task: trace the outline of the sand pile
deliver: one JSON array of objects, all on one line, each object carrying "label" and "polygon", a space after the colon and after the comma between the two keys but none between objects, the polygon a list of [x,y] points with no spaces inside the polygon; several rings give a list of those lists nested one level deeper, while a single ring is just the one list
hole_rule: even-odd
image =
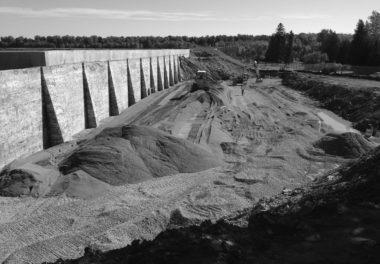
[{"label": "sand pile", "polygon": [[362,135],[355,133],[351,133],[335,134],[328,134],[321,138],[321,139],[314,143],[314,147],[321,149],[327,154],[340,157],[347,158],[357,158],[363,155],[374,148],[375,146],[373,143],[365,139]]},{"label": "sand pile", "polygon": [[78,198],[87,199],[98,197],[103,193],[107,191],[112,189],[112,186],[104,182],[93,177],[87,173],[83,171],[79,170],[74,172],[67,175],[61,175],[57,180],[51,187],[48,193],[44,196],[56,196],[64,193],[67,197],[74,197]]},{"label": "sand pile", "polygon": [[234,59],[217,50],[209,48],[203,48],[199,47],[191,50],[191,55],[189,59],[185,58],[181,58],[181,66],[183,70],[183,75],[186,79],[190,79],[194,78],[197,71],[200,70],[205,70],[210,78],[215,81],[216,80],[225,80],[229,79],[232,75],[240,75],[245,66],[242,62]]},{"label": "sand pile", "polygon": [[51,187],[55,181],[59,178],[60,174],[58,170],[50,165],[46,166],[42,166],[38,164],[32,163],[26,163],[14,169],[8,168],[3,170],[0,174],[0,195],[5,196],[18,196],[25,195],[32,196],[36,197],[45,195],[49,192]]},{"label": "sand pile", "polygon": [[[378,263],[380,234],[379,208],[380,196],[380,148],[378,148],[350,166],[344,167],[333,175],[326,175],[308,187],[284,191],[280,195],[262,200],[249,211],[245,211],[241,214],[216,223],[205,222],[198,226],[193,226],[177,229],[167,230],[163,232],[152,241],[134,241],[131,246],[103,253],[95,249],[87,248],[84,256],[76,260],[57,261],[57,263],[131,263],[244,263]],[[237,221],[249,218],[248,225],[236,225]]]},{"label": "sand pile", "polygon": [[197,172],[222,165],[222,161],[203,148],[186,140],[177,138],[154,128],[139,126],[122,126],[106,129],[95,137],[82,142],[78,146],[74,151],[68,153],[66,157],[58,164],[58,168],[46,162],[46,164],[28,163],[13,169],[5,170],[0,174],[0,194],[4,196],[32,196],[37,197],[58,195],[64,193],[68,196],[86,198],[91,198],[111,188],[111,186],[142,182],[151,179],[181,173],[188,173]]},{"label": "sand pile", "polygon": [[153,128],[140,126],[124,126],[122,127],[110,128],[105,130],[96,137],[81,144],[77,150],[63,161],[60,165],[60,171],[64,174],[68,174],[75,171],[82,170],[97,179],[112,185],[121,185],[127,183],[135,183],[144,181],[150,179],[180,173],[188,173],[200,171],[221,165],[221,161],[217,159],[210,153],[199,146],[191,143],[185,140],[174,137]]},{"label": "sand pile", "polygon": [[209,85],[207,89],[201,88],[196,87],[196,83],[195,82],[193,86],[191,92],[198,95],[197,100],[203,104],[203,103],[207,102],[210,106],[215,105],[219,107],[226,106],[230,105],[231,99],[231,90],[226,87],[219,85],[214,83],[214,84]]}]

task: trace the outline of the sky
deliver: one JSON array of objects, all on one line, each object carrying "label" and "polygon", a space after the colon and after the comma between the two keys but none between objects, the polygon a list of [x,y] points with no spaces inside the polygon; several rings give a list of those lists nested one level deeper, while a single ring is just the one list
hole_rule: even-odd
[{"label": "sky", "polygon": [[353,33],[356,24],[359,19],[366,19],[374,9],[380,12],[380,0],[259,0],[116,0],[0,0],[0,37],[9,35],[31,37],[37,35],[71,35],[130,36],[156,36],[179,35],[195,36],[223,34],[227,35],[246,34],[255,35],[272,34],[279,23],[283,23],[288,31],[292,30],[296,33],[305,32],[318,32],[322,29],[330,28],[340,33]]}]

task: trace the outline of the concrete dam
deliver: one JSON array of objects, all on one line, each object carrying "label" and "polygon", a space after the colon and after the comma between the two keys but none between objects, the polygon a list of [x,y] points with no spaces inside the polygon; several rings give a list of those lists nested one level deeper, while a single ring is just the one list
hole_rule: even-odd
[{"label": "concrete dam", "polygon": [[98,127],[100,121],[110,116],[114,116],[152,93],[166,89],[182,80],[180,57],[189,57],[189,49],[179,50],[81,50],[43,51],[20,54],[15,52],[8,57],[3,52],[0,56],[9,70],[0,70],[0,169],[5,165],[18,157],[23,156],[72,140],[74,135],[86,129]]}]

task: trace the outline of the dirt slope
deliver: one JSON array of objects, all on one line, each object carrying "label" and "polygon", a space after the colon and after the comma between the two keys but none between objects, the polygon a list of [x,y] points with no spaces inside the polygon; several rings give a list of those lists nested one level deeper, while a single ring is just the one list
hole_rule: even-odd
[{"label": "dirt slope", "polygon": [[61,171],[65,174],[79,170],[82,170],[96,178],[112,185],[119,185],[140,182],[149,179],[181,173],[188,173],[201,171],[224,164],[204,149],[185,140],[171,136],[157,129],[141,126],[132,126],[134,125],[106,129],[94,138],[81,144],[75,152],[73,153],[59,165]]},{"label": "dirt slope", "polygon": [[380,129],[380,82],[337,77],[332,77],[309,74],[292,72],[283,74],[283,84],[295,89],[302,91],[319,101],[323,107],[328,109],[348,120],[354,123],[355,128],[364,132],[371,124],[376,129]]},{"label": "dirt slope", "polygon": [[183,72],[186,79],[192,79],[195,77],[195,73],[199,70],[205,70],[211,79],[215,81],[218,80],[226,80],[235,75],[240,75],[244,70],[247,66],[242,62],[231,57],[223,53],[216,49],[199,47],[191,50],[190,58],[181,60],[181,64],[184,70]]},{"label": "dirt slope", "polygon": [[[125,248],[104,253],[88,248],[84,257],[76,260],[59,261],[55,263],[101,263],[105,264],[118,263],[260,263],[377,263],[380,255],[380,224],[379,220],[380,188],[380,148],[378,148],[353,164],[343,167],[339,171],[325,176],[306,187],[287,192],[273,198],[261,200],[250,213],[249,223],[248,227],[239,227],[223,221],[213,224],[209,222],[204,223],[199,227],[191,227],[165,231],[152,241],[136,242]],[[248,217],[247,213],[239,217]]]},{"label": "dirt slope", "polygon": [[[58,169],[62,173],[54,184],[49,186],[43,182],[51,179],[39,179],[37,174],[26,170],[16,169],[1,177],[0,186],[2,193],[11,196],[19,196],[29,190],[33,190],[33,195],[44,194],[50,195],[58,193],[58,189],[63,191],[73,178],[73,174],[79,171],[84,172],[89,176],[95,178],[93,181],[106,183],[110,185],[120,185],[140,182],[155,178],[181,173],[190,173],[204,170],[222,165],[223,162],[207,151],[192,143],[166,134],[157,129],[139,126],[123,126],[106,129],[94,138],[81,142],[76,149],[72,152],[58,165]],[[83,197],[81,190],[77,188],[78,196]],[[89,190],[86,186],[84,192]]]},{"label": "dirt slope", "polygon": [[[69,172],[69,181],[58,181],[47,196],[36,199],[31,197],[17,198],[0,198],[2,211],[0,222],[0,257],[7,263],[54,261],[58,258],[77,258],[83,255],[85,247],[91,245],[104,251],[124,247],[136,239],[152,239],[161,232],[169,228],[198,224],[206,220],[216,220],[237,214],[251,207],[261,198],[278,194],[285,188],[297,188],[345,162],[340,160],[324,159],[316,161],[299,155],[300,151],[309,147],[323,135],[321,129],[314,125],[320,111],[310,100],[299,93],[282,86],[280,80],[275,79],[256,85],[253,79],[243,98],[239,87],[231,87],[224,83],[220,84],[220,91],[215,93],[223,104],[216,103],[206,91],[190,92],[191,82],[160,96],[160,100],[145,104],[143,100],[144,108],[132,115],[128,112],[110,120],[106,131],[98,130],[91,132],[88,138],[68,153],[69,157],[88,142],[96,143],[98,139],[107,146],[107,138],[113,137],[124,142],[125,138],[118,127],[126,122],[139,126],[146,126],[163,130],[158,135],[167,138],[175,137],[195,143],[225,162],[224,166],[193,173],[179,173],[169,176],[149,179],[139,183],[114,186],[91,176],[92,170],[84,171],[85,167],[75,165],[76,172]],[[145,146],[151,141],[128,138],[130,142],[141,143],[141,149],[131,148],[138,155],[151,149]],[[42,162],[37,162],[39,167],[50,166]],[[64,156],[59,164],[67,164]],[[328,132],[330,128],[322,124],[323,129]],[[122,144],[111,143],[116,148]],[[141,130],[142,138],[147,138]],[[117,179],[119,175],[111,175]],[[101,162],[107,161],[102,157]]]},{"label": "dirt slope", "polygon": [[[7,263],[36,263],[82,257],[87,246],[107,251],[127,246],[137,239],[152,239],[165,230],[199,224],[207,220],[214,222],[223,218],[242,226],[249,220],[247,213],[261,198],[272,196],[304,185],[350,161],[324,152],[313,145],[326,134],[334,132],[332,128],[321,120],[318,114],[323,111],[316,103],[299,92],[283,86],[280,79],[267,79],[262,83],[256,85],[255,80],[249,80],[245,95],[241,95],[240,87],[230,86],[228,82],[216,82],[207,90],[192,90],[192,82],[188,81],[144,99],[120,115],[104,121],[98,128],[83,132],[76,140],[13,162],[3,172],[1,179],[6,175],[25,173],[35,178],[30,189],[31,181],[17,181],[16,187],[22,189],[22,197],[0,197],[0,261]],[[205,60],[207,67],[217,69],[218,62],[232,71],[241,72],[242,66],[224,57]],[[216,248],[229,248],[231,243],[204,237],[212,243],[210,247],[204,244],[211,258],[219,255],[212,252]],[[195,252],[205,256],[197,244],[197,236],[189,240],[185,235],[185,240],[178,240],[178,245],[185,241],[194,241]],[[223,224],[215,229],[221,235],[226,232]],[[246,229],[236,228],[236,234],[249,234]],[[195,233],[211,224],[203,224],[201,228],[192,227]],[[189,75],[193,74],[198,65],[188,70]],[[200,171],[190,173],[196,164]]]},{"label": "dirt slope", "polygon": [[361,135],[357,133],[351,133],[335,134],[328,134],[321,138],[321,139],[314,143],[314,147],[322,149],[325,153],[330,155],[343,157],[346,158],[358,158],[363,155],[367,153],[375,147],[375,144],[366,139]]}]

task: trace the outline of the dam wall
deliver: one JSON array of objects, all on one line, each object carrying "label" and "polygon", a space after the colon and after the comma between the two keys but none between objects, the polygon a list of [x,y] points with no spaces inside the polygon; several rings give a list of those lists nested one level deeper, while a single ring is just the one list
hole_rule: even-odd
[{"label": "dam wall", "polygon": [[95,49],[77,50],[31,50],[0,50],[0,70],[17,69],[45,66],[53,66],[65,64],[72,64],[86,62],[93,62],[97,61],[99,62],[146,58],[169,56],[175,56],[181,54],[185,55],[189,54],[189,50],[177,49],[161,49],[145,50],[147,49],[120,50],[116,49],[112,50]]},{"label": "dam wall", "polygon": [[[189,57],[189,50],[142,50],[122,52],[122,59],[116,58],[113,52],[105,52],[100,54],[108,54],[115,60],[96,60],[110,57],[91,57],[91,53],[87,52],[83,62],[78,62],[75,56],[64,59],[58,56],[56,61],[75,62],[57,65],[0,71],[0,169],[8,163],[17,158],[72,140],[74,135],[86,129],[98,126],[100,121],[108,117],[117,115],[143,98],[157,91],[159,87],[165,88],[175,85],[174,79],[181,80],[180,57]],[[171,75],[173,82],[169,81]]]},{"label": "dam wall", "polygon": [[16,69],[20,69],[33,67],[40,66],[46,66],[45,56],[45,52],[41,51],[1,51],[0,49],[0,70]]}]

